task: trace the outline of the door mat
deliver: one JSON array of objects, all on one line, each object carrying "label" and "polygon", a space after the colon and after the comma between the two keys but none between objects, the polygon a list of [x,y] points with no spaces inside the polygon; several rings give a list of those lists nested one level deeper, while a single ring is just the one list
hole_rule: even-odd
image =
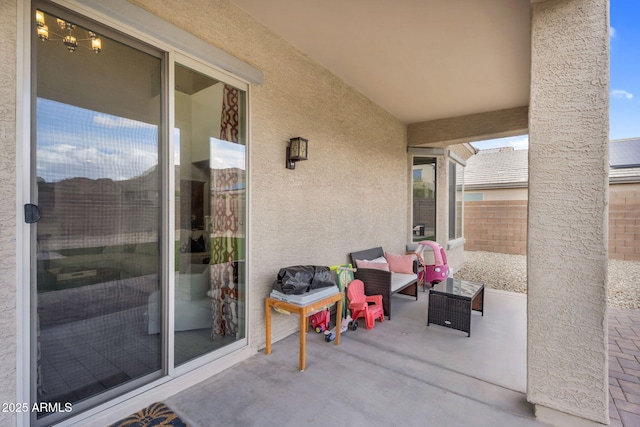
[{"label": "door mat", "polygon": [[109,427],[165,427],[189,427],[189,425],[183,421],[169,408],[164,404],[160,402],[157,402],[113,424]]}]

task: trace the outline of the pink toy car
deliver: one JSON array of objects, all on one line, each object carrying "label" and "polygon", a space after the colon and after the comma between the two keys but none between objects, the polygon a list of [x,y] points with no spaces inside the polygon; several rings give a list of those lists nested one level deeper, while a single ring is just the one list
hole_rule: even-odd
[{"label": "pink toy car", "polygon": [[444,248],[438,243],[431,241],[421,241],[418,246],[422,246],[422,250],[418,249],[419,253],[421,252],[425,265],[424,279],[423,284],[430,283],[433,285],[445,280],[449,275],[449,267],[448,267],[446,254]]},{"label": "pink toy car", "polygon": [[330,329],[330,313],[327,309],[322,311],[318,312],[309,316],[309,322],[311,326],[315,331],[316,333],[320,333]]}]

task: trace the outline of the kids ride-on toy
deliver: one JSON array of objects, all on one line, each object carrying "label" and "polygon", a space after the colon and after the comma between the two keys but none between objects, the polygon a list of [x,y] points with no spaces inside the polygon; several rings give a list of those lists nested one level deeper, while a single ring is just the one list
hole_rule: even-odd
[{"label": "kids ride-on toy", "polygon": [[330,329],[330,314],[329,310],[324,310],[317,313],[313,314],[309,316],[309,323],[316,333],[320,333]]},{"label": "kids ride-on toy", "polygon": [[[349,314],[346,318],[342,319],[341,328],[341,333],[345,332],[348,329],[354,331],[358,328],[358,322],[353,320]],[[330,342],[334,340],[336,335],[336,326],[330,330],[326,330],[324,333],[324,337],[326,342]]]}]

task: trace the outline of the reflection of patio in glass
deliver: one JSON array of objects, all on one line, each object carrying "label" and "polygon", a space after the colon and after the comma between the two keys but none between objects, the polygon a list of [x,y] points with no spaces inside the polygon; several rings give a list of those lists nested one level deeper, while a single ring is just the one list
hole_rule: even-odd
[{"label": "reflection of patio in glass", "polygon": [[[145,275],[137,277],[110,280],[51,292],[43,292],[39,294],[40,341],[42,351],[40,363],[41,373],[42,399],[46,401],[76,402],[106,390],[113,386],[144,376],[157,367],[160,362],[161,335],[153,329],[152,320],[160,315],[151,311],[155,307],[148,302],[157,285],[156,275]],[[208,302],[208,327],[175,332],[176,347],[181,349],[175,353],[176,364],[222,347],[236,339],[225,337],[211,338],[211,302]],[[63,377],[57,373],[73,371],[73,376]]]}]

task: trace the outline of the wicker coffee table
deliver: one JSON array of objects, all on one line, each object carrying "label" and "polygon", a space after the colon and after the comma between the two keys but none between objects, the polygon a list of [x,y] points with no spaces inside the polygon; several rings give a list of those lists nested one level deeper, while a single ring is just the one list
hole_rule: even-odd
[{"label": "wicker coffee table", "polygon": [[427,327],[431,323],[466,332],[470,338],[471,321],[471,314],[472,310],[480,311],[483,316],[484,289],[484,285],[480,283],[470,282],[459,279],[447,278],[447,279],[433,286],[429,292],[429,297]]}]

